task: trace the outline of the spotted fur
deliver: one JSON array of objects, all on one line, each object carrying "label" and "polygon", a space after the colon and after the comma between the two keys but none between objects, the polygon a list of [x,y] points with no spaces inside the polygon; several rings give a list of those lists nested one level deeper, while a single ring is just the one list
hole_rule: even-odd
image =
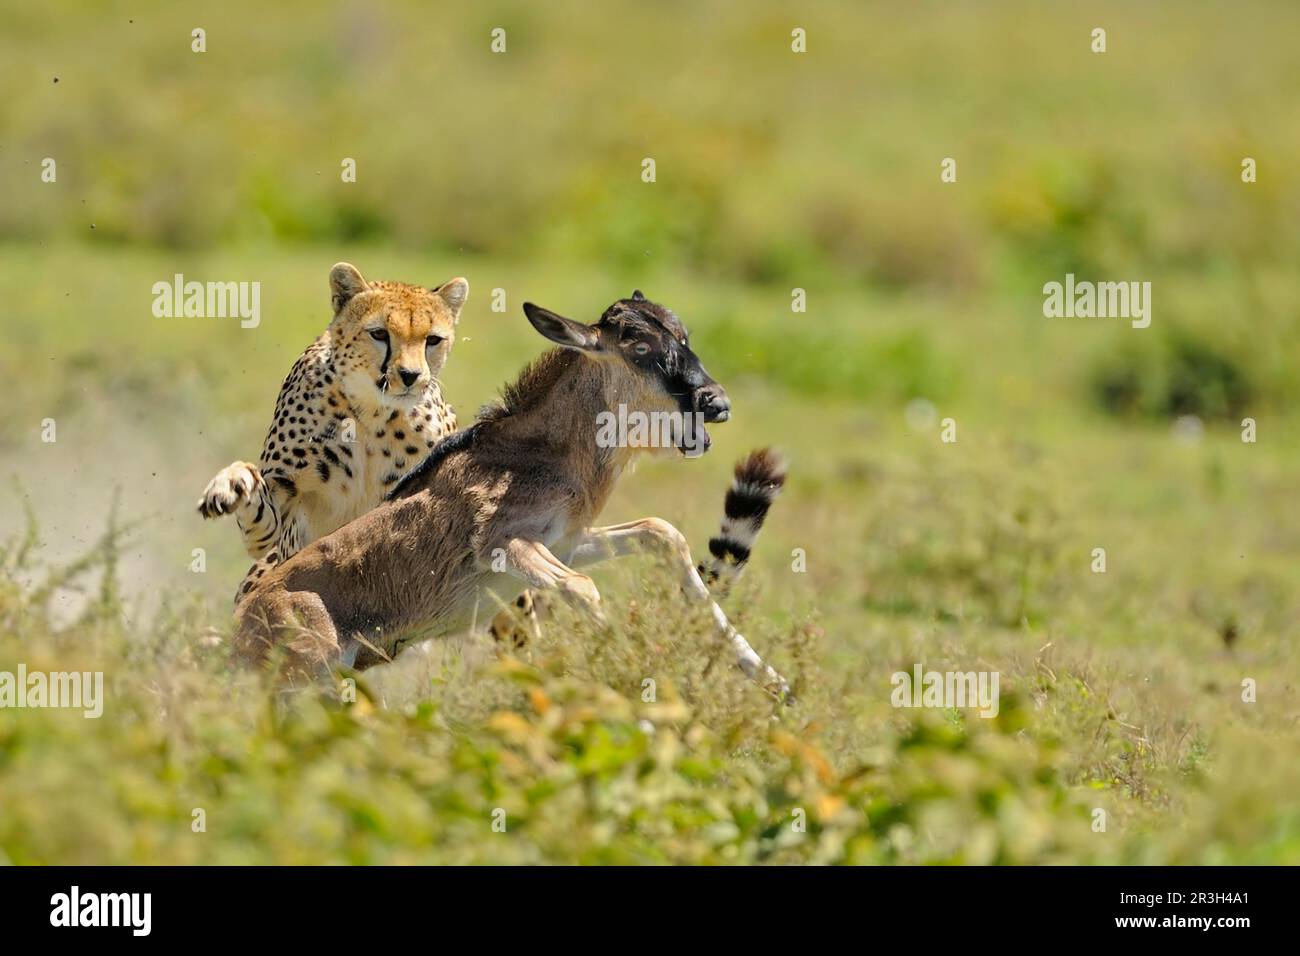
[{"label": "spotted fur", "polygon": [[206,519],[234,513],[248,553],[257,560],[238,591],[243,596],[268,570],[309,544],[376,506],[404,475],[420,463],[439,440],[456,430],[456,415],[442,395],[437,378],[454,343],[456,322],[468,293],[468,283],[460,277],[433,289],[395,282],[367,282],[353,266],[339,262],[329,273],[334,317],[324,332],[295,362],[282,385],[258,464],[237,461],[213,477],[197,507]]}]

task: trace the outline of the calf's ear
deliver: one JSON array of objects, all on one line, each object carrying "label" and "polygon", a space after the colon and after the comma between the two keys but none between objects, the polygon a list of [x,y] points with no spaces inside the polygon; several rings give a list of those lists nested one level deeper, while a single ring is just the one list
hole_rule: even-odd
[{"label": "calf's ear", "polygon": [[600,349],[598,331],[591,326],[562,316],[529,302],[525,302],[523,308],[526,316],[535,329],[549,340],[563,347],[585,351],[596,351]]}]

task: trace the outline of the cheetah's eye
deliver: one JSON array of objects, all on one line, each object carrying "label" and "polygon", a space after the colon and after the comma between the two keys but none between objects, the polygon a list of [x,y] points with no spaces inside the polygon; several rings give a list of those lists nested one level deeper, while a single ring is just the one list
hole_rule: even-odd
[{"label": "cheetah's eye", "polygon": [[375,341],[384,342],[388,342],[388,334],[387,329],[379,328],[369,330],[369,334]]},{"label": "cheetah's eye", "polygon": [[429,335],[426,339],[426,348],[432,348],[437,346],[445,340],[445,337],[437,335]]}]

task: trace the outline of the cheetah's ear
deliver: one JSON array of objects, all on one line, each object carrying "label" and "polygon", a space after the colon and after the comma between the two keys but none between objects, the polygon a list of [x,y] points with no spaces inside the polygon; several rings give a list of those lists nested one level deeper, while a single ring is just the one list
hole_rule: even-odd
[{"label": "cheetah's ear", "polygon": [[336,313],[342,310],[349,300],[359,293],[367,290],[368,286],[361,274],[354,266],[346,262],[339,262],[332,267],[329,274],[332,306]]},{"label": "cheetah's ear", "polygon": [[432,291],[444,301],[452,312],[453,322],[458,322],[460,312],[468,296],[469,290],[468,281],[462,277],[456,277],[444,283]]}]

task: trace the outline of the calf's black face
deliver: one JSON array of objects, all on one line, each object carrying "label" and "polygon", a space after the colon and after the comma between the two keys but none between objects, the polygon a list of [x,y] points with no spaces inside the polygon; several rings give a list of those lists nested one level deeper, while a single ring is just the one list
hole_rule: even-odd
[{"label": "calf's black face", "polygon": [[657,391],[668,397],[682,415],[683,427],[678,433],[678,448],[689,456],[706,452],[712,442],[702,424],[728,421],[732,406],[724,388],[709,375],[689,344],[689,333],[672,311],[647,299],[637,289],[630,298],[619,300],[607,308],[597,323],[590,325],[568,319],[527,302],[523,307],[529,320],[544,336],[563,346],[592,353],[623,364]]}]

